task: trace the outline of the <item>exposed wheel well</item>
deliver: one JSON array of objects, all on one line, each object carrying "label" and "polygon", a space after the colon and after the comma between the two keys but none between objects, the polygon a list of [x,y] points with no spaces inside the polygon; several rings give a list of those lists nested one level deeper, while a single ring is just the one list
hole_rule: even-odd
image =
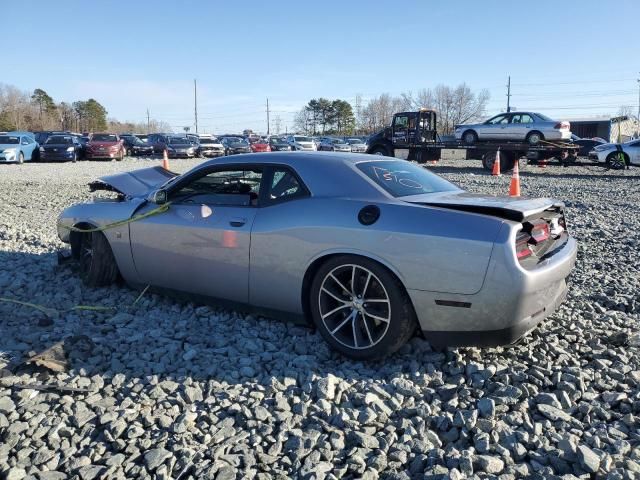
[{"label": "exposed wheel well", "polygon": [[401,286],[408,298],[412,308],[415,309],[403,283],[394,272],[385,265],[373,258],[348,252],[341,253],[334,253],[328,254],[317,259],[309,266],[303,278],[301,297],[303,313],[307,324],[313,326],[313,321],[311,320],[310,301],[310,292],[312,283],[316,273],[325,262],[332,258],[339,256],[348,255],[363,258],[375,262],[393,276]]},{"label": "exposed wheel well", "polygon": [[[72,230],[69,237],[72,254],[75,259],[78,259],[80,254],[80,242],[82,237],[85,233]],[[97,227],[87,222],[81,222],[74,225],[74,228],[85,229],[90,229]]]}]

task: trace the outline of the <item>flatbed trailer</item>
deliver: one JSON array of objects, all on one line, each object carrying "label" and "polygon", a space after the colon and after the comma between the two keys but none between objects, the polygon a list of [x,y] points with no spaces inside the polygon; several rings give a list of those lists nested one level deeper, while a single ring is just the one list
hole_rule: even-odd
[{"label": "flatbed trailer", "polygon": [[[499,158],[501,171],[511,170],[516,160],[525,157],[530,163],[545,162],[551,159],[556,159],[562,164],[575,163],[580,146],[564,141],[541,141],[535,144],[525,142],[497,141],[478,142],[472,145],[464,145],[457,141],[443,141],[436,131],[436,113],[432,110],[421,110],[417,112],[403,112],[394,114],[393,124],[369,138],[367,153],[394,157],[423,163],[429,161],[440,160],[442,149],[466,150],[466,159],[480,159],[485,169],[492,170],[494,162]],[[396,121],[396,117],[402,117],[402,122]]]}]

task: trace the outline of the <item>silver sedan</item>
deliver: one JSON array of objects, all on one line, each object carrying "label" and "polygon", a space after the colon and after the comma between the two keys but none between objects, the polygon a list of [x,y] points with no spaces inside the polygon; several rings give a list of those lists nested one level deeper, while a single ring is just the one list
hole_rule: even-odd
[{"label": "silver sedan", "polygon": [[548,198],[526,199],[469,194],[418,165],[401,160],[360,154],[275,153],[232,156],[205,162],[180,176],[158,166],[105,177],[91,184],[91,189],[111,191],[116,199],[98,199],[66,208],[58,218],[59,239],[70,244],[84,282],[90,286],[107,286],[121,277],[131,286],[190,293],[195,299],[222,301],[282,318],[297,317],[316,327],[330,345],[343,354],[358,359],[380,358],[397,350],[418,330],[434,345],[500,345],[514,342],[556,309],[567,293],[567,280],[576,259],[576,243],[566,229],[563,203]]},{"label": "silver sedan", "polygon": [[595,146],[589,153],[589,158],[605,164],[610,168],[615,169],[621,169],[631,165],[640,165],[640,140],[634,140],[620,144],[608,143]]},{"label": "silver sedan", "polygon": [[534,145],[544,141],[571,140],[570,123],[565,121],[555,121],[540,113],[528,112],[511,112],[497,115],[479,124],[458,125],[455,129],[455,138],[467,145],[472,145],[479,141],[515,141],[526,142]]}]

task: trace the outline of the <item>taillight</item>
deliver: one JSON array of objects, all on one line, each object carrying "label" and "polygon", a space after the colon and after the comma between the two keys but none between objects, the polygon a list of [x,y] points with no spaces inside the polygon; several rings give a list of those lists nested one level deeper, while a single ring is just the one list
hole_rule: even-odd
[{"label": "taillight", "polygon": [[533,223],[530,233],[532,242],[535,244],[541,243],[549,239],[550,233],[549,226],[545,220],[539,222]]},{"label": "taillight", "polygon": [[519,232],[516,237],[516,255],[518,260],[520,261],[531,256],[533,253],[529,247],[529,241],[531,237],[528,233],[524,232]]},{"label": "taillight", "polygon": [[557,123],[554,127],[554,129],[570,129],[570,123],[568,122],[565,121]]}]

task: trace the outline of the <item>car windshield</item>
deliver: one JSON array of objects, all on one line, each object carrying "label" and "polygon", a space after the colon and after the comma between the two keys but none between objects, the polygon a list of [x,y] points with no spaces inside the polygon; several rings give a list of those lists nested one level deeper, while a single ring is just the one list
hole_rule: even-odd
[{"label": "car windshield", "polygon": [[211,144],[218,143],[217,140],[216,140],[209,138],[201,138],[199,141],[200,144]]},{"label": "car windshield", "polygon": [[91,138],[92,143],[93,142],[116,142],[118,141],[118,137],[116,135],[112,134],[94,134]]},{"label": "car windshield", "polygon": [[71,137],[69,136],[51,136],[46,140],[45,144],[62,144],[64,145],[73,143]]},{"label": "car windshield", "polygon": [[363,142],[361,140],[357,139],[349,139],[346,141],[350,144],[362,144]]},{"label": "car windshield", "polygon": [[0,136],[0,144],[19,144],[19,137],[15,136]]},{"label": "car windshield", "polygon": [[310,137],[302,136],[294,136],[294,141],[297,142],[312,142],[312,140]]},{"label": "car windshield", "polygon": [[274,144],[283,143],[283,140],[279,138],[270,138],[268,142]]},{"label": "car windshield", "polygon": [[343,144],[344,142],[343,140],[337,139],[331,139],[331,143],[336,144]]},{"label": "car windshield", "polygon": [[357,164],[359,170],[394,197],[401,197],[438,192],[459,190],[456,186],[421,167],[403,160],[378,161],[361,162]]},{"label": "car windshield", "polygon": [[174,137],[169,139],[169,144],[174,145],[190,145],[190,141],[186,138]]},{"label": "car windshield", "polygon": [[249,142],[245,139],[234,137],[232,137],[227,139],[228,143],[233,144],[238,144],[245,145],[245,146],[249,144]]},{"label": "car windshield", "polygon": [[535,116],[541,120],[544,121],[553,121],[552,119],[544,115],[539,113],[535,113],[534,116]]}]

